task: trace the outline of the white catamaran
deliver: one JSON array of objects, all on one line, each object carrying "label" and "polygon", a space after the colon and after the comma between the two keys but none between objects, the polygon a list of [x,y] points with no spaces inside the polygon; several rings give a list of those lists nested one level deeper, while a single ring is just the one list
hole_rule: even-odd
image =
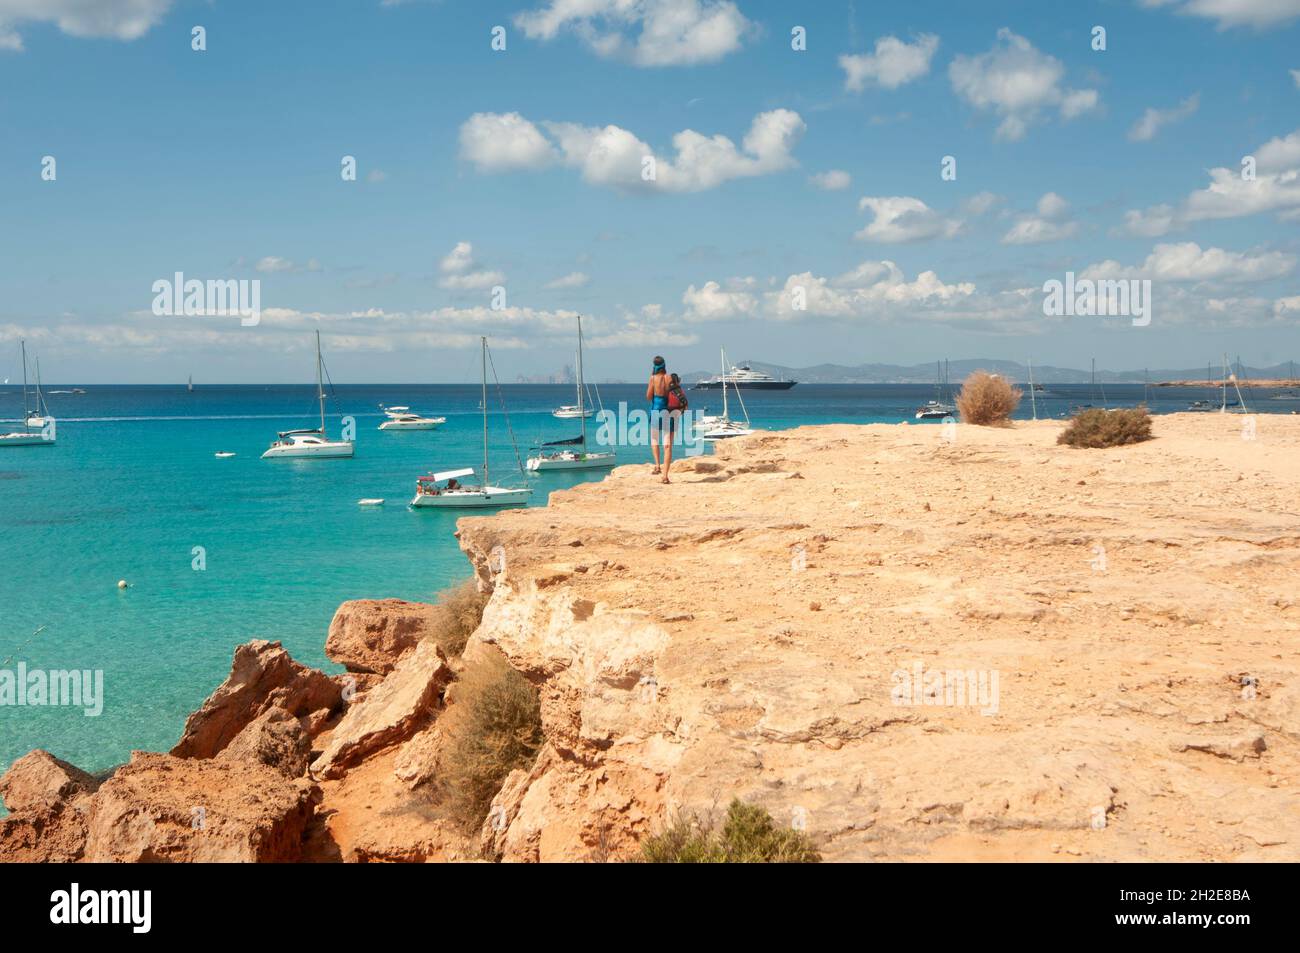
[{"label": "white catamaran", "polygon": [[[529,458],[527,462],[527,469],[532,472],[563,470],[604,469],[616,466],[616,454],[612,451],[589,452],[587,444],[587,428],[586,419],[593,411],[585,406],[585,389],[583,373],[583,341],[580,315],[578,319],[577,388],[578,405],[572,409],[576,411],[573,416],[581,421],[581,436],[577,442],[581,449],[558,449],[575,445],[575,441],[567,440],[542,445],[537,455]],[[558,410],[553,416],[561,416]]]},{"label": "white catamaran", "polygon": [[320,424],[318,429],[284,431],[278,434],[278,439],[262,454],[262,458],[352,458],[354,451],[354,442],[345,440],[332,441],[327,438],[325,427],[325,400],[323,361],[321,354],[320,334],[316,331],[316,359]]},{"label": "white catamaran", "polygon": [[[36,414],[31,413],[28,403],[28,389],[25,341],[21,341],[23,371],[23,414],[24,430],[0,435],[0,446],[49,446],[55,444],[54,421],[47,416],[41,416],[40,410],[43,400],[39,395]],[[31,431],[33,427],[37,427],[36,432]]]},{"label": "white catamaran", "polygon": [[[711,422],[701,435],[703,440],[714,441],[750,435],[753,431],[739,386],[735,387],[737,398],[740,402],[744,418],[743,426],[729,418],[728,389],[725,383],[722,388],[723,404],[723,414]],[[727,368],[725,350],[721,350],[721,356],[724,382]]]},{"label": "white catamaran", "polygon": [[411,507],[444,507],[453,508],[517,506],[526,504],[533,491],[530,487],[518,488],[497,487],[490,484],[488,452],[488,427],[486,379],[487,373],[487,338],[482,336],[482,383],[483,459],[482,479],[479,485],[461,485],[459,479],[475,475],[473,467],[429,474],[418,479],[416,494],[410,503]]}]

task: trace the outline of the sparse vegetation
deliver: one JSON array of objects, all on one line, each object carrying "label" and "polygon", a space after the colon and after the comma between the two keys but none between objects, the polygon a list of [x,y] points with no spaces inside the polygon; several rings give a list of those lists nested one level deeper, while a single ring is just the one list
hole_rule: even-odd
[{"label": "sparse vegetation", "polygon": [[449,658],[461,656],[469,638],[481,622],[483,611],[488,599],[488,594],[479,591],[474,579],[471,578],[440,593],[437,601],[434,628],[435,640]]},{"label": "sparse vegetation", "polygon": [[1103,448],[1127,445],[1144,441],[1152,438],[1152,421],[1146,407],[1108,411],[1099,409],[1088,409],[1077,414],[1058,438],[1058,443],[1078,448]]},{"label": "sparse vegetation", "polygon": [[962,423],[989,426],[1008,426],[1011,416],[1021,400],[1021,391],[1003,377],[982,370],[976,371],[966,378],[956,402]]},{"label": "sparse vegetation", "polygon": [[530,765],[536,756],[542,741],[539,697],[535,688],[495,650],[468,664],[456,682],[455,705],[458,710],[439,780],[444,805],[454,821],[469,832],[479,828],[485,820],[492,801],[510,771]]},{"label": "sparse vegetation", "polygon": [[777,827],[770,813],[762,807],[732,799],[721,831],[715,831],[712,821],[695,817],[680,816],[663,832],[648,839],[642,844],[643,858],[648,863],[818,863],[822,858],[806,834],[790,829]]}]

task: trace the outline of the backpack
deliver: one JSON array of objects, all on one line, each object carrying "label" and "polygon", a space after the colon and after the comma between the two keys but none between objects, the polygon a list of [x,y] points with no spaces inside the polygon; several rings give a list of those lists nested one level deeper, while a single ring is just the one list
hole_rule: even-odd
[{"label": "backpack", "polygon": [[688,403],[686,396],[683,391],[679,388],[674,387],[669,390],[667,401],[668,409],[672,411],[683,411],[687,409]]}]

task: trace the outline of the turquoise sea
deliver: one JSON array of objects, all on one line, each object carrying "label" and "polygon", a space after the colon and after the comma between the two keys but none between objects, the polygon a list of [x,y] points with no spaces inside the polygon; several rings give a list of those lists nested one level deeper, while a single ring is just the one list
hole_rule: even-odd
[{"label": "turquoise sea", "polygon": [[[258,458],[277,430],[313,426],[314,388],[307,386],[197,386],[192,394],[182,386],[88,386],[84,395],[49,395],[59,434],[54,448],[0,448],[0,668],[103,670],[103,713],[93,718],[74,708],[0,706],[0,768],[36,746],[92,771],[125,761],[132,749],[166,750],[176,742],[185,718],[227,674],[234,646],[256,637],[282,641],[297,660],[331,670],[322,649],[331,614],[346,599],[389,597],[425,600],[470,574],[454,538],[455,513],[407,508],[416,477],[431,470],[478,466],[482,455],[478,385],[342,385],[330,407],[329,432],[337,434],[341,414],[357,420],[357,451],[353,460],[265,461]],[[899,422],[934,393],[928,385],[800,385],[788,392],[745,394],[753,424],[768,430],[830,422]],[[535,441],[575,435],[577,422],[552,419],[551,408],[574,400],[570,386],[508,385],[503,389],[521,454]],[[493,481],[521,481],[496,393],[489,394]],[[437,432],[379,432],[381,402],[448,418]],[[1062,416],[1072,404],[1089,402],[1088,386],[1052,386],[1039,415]],[[1181,410],[1193,399],[1219,400],[1217,390],[1154,390],[1155,412]],[[603,405],[642,407],[643,385],[601,385]],[[545,505],[549,491],[578,483],[582,475],[532,477],[533,505]],[[0,418],[6,431],[21,414],[21,390],[0,386]],[[1142,384],[1106,387],[1110,404],[1135,404],[1144,397]],[[721,410],[718,392],[691,391],[692,410]],[[622,463],[649,459],[648,447],[618,448]],[[1295,402],[1259,400],[1260,412],[1292,412]],[[358,499],[385,497],[383,508],[359,508]],[[203,548],[207,569],[195,570],[195,546]],[[232,459],[215,459],[215,451],[236,451]]]}]

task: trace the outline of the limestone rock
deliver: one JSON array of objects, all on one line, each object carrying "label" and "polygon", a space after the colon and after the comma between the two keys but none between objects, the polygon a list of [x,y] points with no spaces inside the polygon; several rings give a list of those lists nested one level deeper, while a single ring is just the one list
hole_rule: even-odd
[{"label": "limestone rock", "polygon": [[281,708],[270,708],[243,729],[217,756],[217,760],[233,762],[248,761],[268,766],[291,778],[303,776],[306,772],[310,757],[311,746],[309,737],[299,720]]},{"label": "limestone rock", "polygon": [[78,796],[92,793],[100,783],[91,775],[41,749],[36,749],[15,761],[0,779],[0,795],[9,811],[15,812],[30,808],[45,807],[52,802],[72,799]]},{"label": "limestone rock", "polygon": [[325,650],[331,660],[343,665],[351,672],[385,675],[421,640],[433,635],[436,606],[397,599],[355,600],[342,603],[330,624]]}]

